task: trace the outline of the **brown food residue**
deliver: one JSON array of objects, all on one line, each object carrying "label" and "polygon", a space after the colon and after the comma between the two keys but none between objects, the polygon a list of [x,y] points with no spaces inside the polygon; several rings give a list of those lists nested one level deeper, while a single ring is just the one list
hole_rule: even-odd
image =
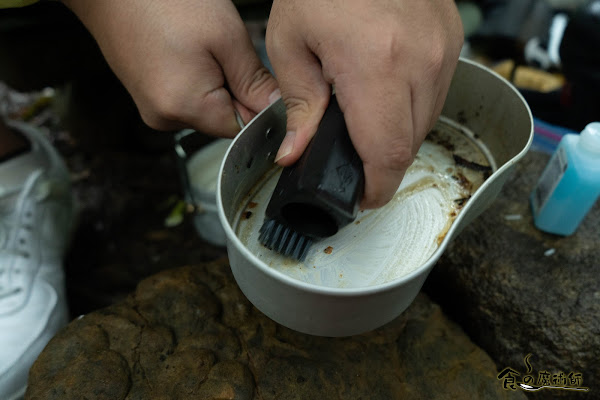
[{"label": "brown food residue", "polygon": [[255,202],[251,202],[248,204],[248,208],[252,209],[256,207],[259,204]]},{"label": "brown food residue", "polygon": [[447,233],[448,232],[445,232],[443,233],[438,236],[436,241],[438,246],[440,245],[445,238]]},{"label": "brown food residue", "polygon": [[463,167],[476,171],[481,172],[491,172],[492,168],[490,166],[484,165],[471,161],[467,160],[464,158],[456,154],[453,154],[453,157],[456,164]]},{"label": "brown food residue", "polygon": [[455,145],[449,141],[447,137],[443,137],[443,136],[438,130],[434,129],[434,130],[430,131],[427,136],[427,139],[436,144],[440,145],[452,153],[455,149]]},{"label": "brown food residue", "polygon": [[462,173],[458,173],[452,176],[452,178],[456,180],[462,187],[468,190],[472,189],[472,184]]},{"label": "brown food residue", "polygon": [[324,250],[324,253],[329,254],[331,254],[333,250],[333,247],[329,246]]},{"label": "brown food residue", "polygon": [[243,216],[243,218],[247,220],[248,219],[251,217],[253,213],[250,211],[246,211]]},{"label": "brown food residue", "polygon": [[454,201],[457,206],[459,209],[463,207],[466,202],[470,199],[470,196],[468,197],[456,199]]}]

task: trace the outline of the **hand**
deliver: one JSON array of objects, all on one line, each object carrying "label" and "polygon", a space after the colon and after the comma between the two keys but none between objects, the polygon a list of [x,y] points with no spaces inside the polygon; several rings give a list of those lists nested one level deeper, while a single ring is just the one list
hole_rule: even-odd
[{"label": "hand", "polygon": [[353,143],[364,164],[365,192],[362,208],[380,207],[392,198],[425,137],[441,112],[463,41],[462,24],[453,0],[381,0],[377,1],[349,0],[274,0],[267,31],[267,50],[287,108],[287,134],[278,152],[277,161],[280,165],[290,165],[300,157],[313,135],[328,103],[333,85]]},{"label": "hand", "polygon": [[192,127],[205,133],[232,138],[239,130],[234,111],[235,107],[246,122],[278,97],[277,83],[258,59],[244,25],[233,4],[226,0],[181,0],[159,1],[137,0],[62,0],[83,22],[95,38],[108,63],[132,96],[143,119],[151,127],[162,131]]}]

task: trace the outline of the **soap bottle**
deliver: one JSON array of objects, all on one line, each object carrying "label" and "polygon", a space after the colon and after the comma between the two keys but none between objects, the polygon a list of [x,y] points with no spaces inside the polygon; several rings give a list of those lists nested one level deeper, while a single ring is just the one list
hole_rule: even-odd
[{"label": "soap bottle", "polygon": [[580,134],[565,134],[538,181],[530,197],[535,226],[543,231],[564,236],[573,234],[600,195],[600,122],[592,122],[586,126]]}]

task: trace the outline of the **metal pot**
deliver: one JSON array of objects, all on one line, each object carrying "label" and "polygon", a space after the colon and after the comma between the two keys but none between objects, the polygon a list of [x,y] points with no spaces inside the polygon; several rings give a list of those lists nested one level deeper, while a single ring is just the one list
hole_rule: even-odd
[{"label": "metal pot", "polygon": [[216,200],[216,188],[222,161],[227,150],[232,141],[231,139],[217,139],[207,144],[205,135],[191,129],[185,129],[175,134],[175,144],[174,148],[186,203],[194,207],[193,220],[196,231],[201,238],[210,243],[217,246],[225,246],[226,238],[218,216]]},{"label": "metal pot", "polygon": [[304,333],[325,336],[345,336],[357,334],[377,328],[397,317],[409,306],[421,288],[427,276],[449,243],[462,229],[491,204],[500,191],[514,165],[527,152],[533,137],[533,120],[526,102],[511,84],[487,68],[466,60],[459,60],[441,117],[473,133],[486,147],[494,167],[491,174],[473,194],[453,222],[428,260],[411,272],[382,283],[361,287],[338,287],[324,286],[294,278],[273,267],[272,262],[259,257],[247,247],[236,233],[236,226],[243,217],[243,204],[247,204],[249,195],[273,168],[273,159],[286,132],[285,106],[280,100],[262,112],[242,130],[230,147],[222,164],[217,189],[217,203],[219,216],[227,238],[227,247],[232,271],[241,290],[258,309],[278,323]]}]

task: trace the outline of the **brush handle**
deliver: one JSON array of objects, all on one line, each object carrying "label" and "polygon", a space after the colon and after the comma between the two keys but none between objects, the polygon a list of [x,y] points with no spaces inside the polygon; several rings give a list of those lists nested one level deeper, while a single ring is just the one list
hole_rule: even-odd
[{"label": "brush handle", "polygon": [[343,114],[335,97],[333,95],[320,123],[316,133],[303,154],[295,164],[283,170],[266,212],[268,218],[276,219],[302,234],[312,238],[319,238],[330,236],[355,219],[364,190],[364,175],[362,162],[350,139]]}]

